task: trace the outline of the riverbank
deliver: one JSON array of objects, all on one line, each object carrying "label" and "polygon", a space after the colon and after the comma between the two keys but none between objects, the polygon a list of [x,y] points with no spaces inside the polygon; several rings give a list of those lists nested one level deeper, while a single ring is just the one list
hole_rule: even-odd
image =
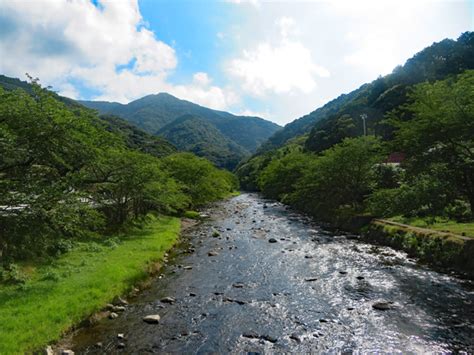
[{"label": "riverbank", "polygon": [[421,261],[437,267],[441,267],[460,272],[472,279],[474,278],[474,238],[437,230],[417,227],[387,220],[373,219],[367,226],[363,228],[362,234],[365,240],[370,242],[389,246],[397,249],[406,251],[409,255],[417,258]]},{"label": "riverbank", "polygon": [[46,265],[32,265],[24,268],[28,273],[27,281],[19,285],[0,285],[0,353],[23,353],[40,348],[58,339],[67,331],[102,308],[113,299],[130,291],[134,285],[143,280],[156,268],[156,264],[177,241],[181,224],[179,218],[167,217],[152,217],[143,228],[134,230],[126,235],[110,239],[103,243],[80,243],[71,251]]}]

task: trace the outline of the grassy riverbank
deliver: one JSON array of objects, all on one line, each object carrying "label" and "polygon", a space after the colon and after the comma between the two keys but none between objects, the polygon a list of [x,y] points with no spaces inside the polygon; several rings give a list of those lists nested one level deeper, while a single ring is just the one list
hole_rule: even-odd
[{"label": "grassy riverbank", "polygon": [[448,233],[451,233],[463,236],[474,238],[474,222],[467,223],[463,223],[454,221],[444,218],[440,217],[426,218],[414,218],[396,217],[388,219],[392,221],[409,225],[416,227],[425,228]]},{"label": "grassy riverbank", "polygon": [[463,273],[472,278],[474,277],[474,260],[471,255],[474,255],[474,238],[441,231],[408,225],[401,224],[397,222],[381,220],[373,220],[365,230],[363,234],[367,241],[389,246],[406,251],[410,255],[416,257],[423,262],[437,266],[450,269],[454,269]]},{"label": "grassy riverbank", "polygon": [[179,235],[180,227],[180,219],[169,217],[152,217],[143,229],[137,229],[125,235],[111,239],[106,243],[96,243],[92,242],[79,244],[71,251],[55,260],[53,263],[37,265],[22,265],[21,269],[28,274],[28,280],[20,285],[0,285],[0,354],[21,353],[39,348],[50,342],[56,340],[67,330],[104,306],[107,302],[131,289],[132,285],[147,277],[148,269],[152,263],[161,259],[164,253],[174,245]]}]

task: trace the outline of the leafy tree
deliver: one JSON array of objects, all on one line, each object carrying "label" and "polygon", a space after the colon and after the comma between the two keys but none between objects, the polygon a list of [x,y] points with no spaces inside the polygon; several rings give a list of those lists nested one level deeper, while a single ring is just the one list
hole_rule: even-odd
[{"label": "leafy tree", "polygon": [[45,249],[61,237],[79,235],[99,226],[102,218],[82,199],[86,196],[81,189],[82,183],[82,169],[97,157],[98,151],[104,146],[118,144],[112,135],[100,128],[97,118],[88,111],[79,109],[71,110],[55,99],[51,93],[43,88],[34,80],[32,84],[32,96],[21,90],[6,92],[0,89],[0,251],[6,257],[16,255],[27,255]]},{"label": "leafy tree", "polygon": [[199,158],[190,153],[178,153],[169,156],[163,159],[164,166],[168,173],[181,184],[185,193],[190,196],[191,202],[190,207],[196,207],[223,197],[238,188],[238,181],[234,175],[227,171],[218,169],[212,165],[209,161],[203,158]]},{"label": "leafy tree", "polygon": [[309,155],[299,151],[293,151],[280,158],[273,159],[261,172],[258,179],[259,186],[261,190],[266,196],[285,201],[288,195],[294,192],[294,185],[302,176],[308,161],[312,159]]},{"label": "leafy tree", "polygon": [[163,213],[171,213],[184,209],[189,200],[181,190],[180,186],[169,175],[164,169],[160,160],[150,155],[124,149],[110,149],[102,153],[99,161],[88,168],[88,181],[91,201],[107,216],[109,226],[120,226],[126,221],[133,218],[138,218],[145,215],[152,210]]},{"label": "leafy tree", "polygon": [[442,166],[450,172],[444,176],[457,189],[459,194],[469,201],[473,212],[474,205],[474,71],[470,70],[455,77],[433,83],[425,83],[415,86],[410,96],[411,103],[405,106],[405,110],[411,112],[411,119],[406,121],[403,117],[392,115],[390,122],[397,128],[393,146],[405,152],[407,156],[406,168],[408,176],[416,176],[420,174],[430,174],[434,166]]},{"label": "leafy tree", "polygon": [[380,161],[380,143],[375,137],[363,137],[346,139],[341,143],[323,152],[321,156],[309,159],[304,175],[295,185],[296,191],[290,199],[296,206],[319,217],[329,218],[339,209],[349,208],[354,211],[362,210],[364,198],[372,191],[375,182],[373,166]]}]

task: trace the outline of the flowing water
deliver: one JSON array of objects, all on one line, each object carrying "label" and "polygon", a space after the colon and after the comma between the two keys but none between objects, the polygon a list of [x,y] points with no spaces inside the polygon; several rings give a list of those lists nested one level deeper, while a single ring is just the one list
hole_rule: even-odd
[{"label": "flowing water", "polygon": [[[126,311],[114,320],[104,319],[97,324],[78,331],[72,338],[72,348],[78,353],[216,353],[331,352],[397,352],[410,353],[474,351],[474,283],[419,266],[404,254],[389,248],[365,244],[353,236],[326,231],[310,220],[278,203],[264,200],[255,194],[244,194],[230,200],[218,203],[209,210],[210,220],[191,228],[185,233],[183,245],[148,289],[132,300]],[[151,314],[160,314],[160,324],[146,324],[141,318]],[[175,303],[160,302],[165,297],[174,297]],[[381,302],[383,310],[372,306]],[[217,229],[220,237],[211,237]],[[196,251],[189,254],[190,244]],[[125,339],[118,339],[117,334],[123,334]]]}]

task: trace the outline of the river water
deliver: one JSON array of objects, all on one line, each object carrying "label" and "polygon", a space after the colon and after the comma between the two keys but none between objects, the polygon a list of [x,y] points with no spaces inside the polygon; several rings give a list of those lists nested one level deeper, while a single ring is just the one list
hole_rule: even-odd
[{"label": "river water", "polygon": [[[454,275],[441,274],[419,265],[404,254],[389,248],[365,244],[353,236],[326,231],[307,218],[288,209],[281,204],[265,200],[255,194],[243,194],[232,199],[218,203],[205,212],[212,218],[186,231],[182,245],[150,287],[132,300],[126,310],[116,320],[104,319],[94,326],[83,328],[72,337],[71,346],[76,353],[265,353],[283,352],[302,353],[400,352],[407,353],[474,351],[474,286],[472,282],[458,279]],[[141,318],[151,314],[160,314],[160,324],[146,324]],[[176,300],[173,304],[161,302],[164,297],[172,297]],[[375,309],[373,305],[381,302],[384,309]],[[188,253],[191,244],[196,252]],[[269,238],[275,238],[276,242],[270,243]],[[212,236],[217,229],[219,237]],[[119,339],[118,334],[123,334],[124,339]]]}]

